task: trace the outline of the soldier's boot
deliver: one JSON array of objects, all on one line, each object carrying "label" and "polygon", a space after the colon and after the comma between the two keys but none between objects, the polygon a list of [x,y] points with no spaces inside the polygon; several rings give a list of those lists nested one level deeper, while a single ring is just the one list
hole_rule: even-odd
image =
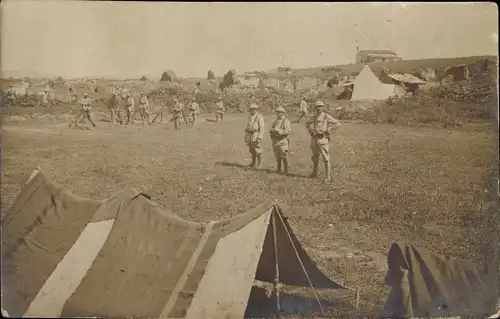
[{"label": "soldier's boot", "polygon": [[313,170],[311,174],[310,173],[310,178],[317,178],[318,176],[318,171],[319,159],[312,159],[313,163]]},{"label": "soldier's boot", "polygon": [[247,165],[252,168],[255,167],[256,163],[256,154],[254,153],[252,153],[252,160],[251,164]]},{"label": "soldier's boot", "polygon": [[282,163],[281,159],[276,159],[277,165],[276,173],[279,173],[277,174],[281,173]]},{"label": "soldier's boot", "polygon": [[326,162],[325,163],[325,169],[326,173],[325,182],[330,182],[331,178],[331,166],[329,161],[328,161]]},{"label": "soldier's boot", "polygon": [[257,159],[256,168],[259,169],[261,168],[262,162],[262,154],[257,154],[257,157],[256,155]]},{"label": "soldier's boot", "polygon": [[284,167],[283,173],[284,175],[288,175],[288,159],[284,158],[286,159],[283,159],[283,169]]}]

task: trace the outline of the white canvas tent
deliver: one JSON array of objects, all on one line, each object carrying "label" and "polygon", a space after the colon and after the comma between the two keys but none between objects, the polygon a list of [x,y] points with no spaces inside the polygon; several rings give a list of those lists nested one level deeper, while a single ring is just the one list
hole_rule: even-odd
[{"label": "white canvas tent", "polygon": [[50,181],[42,171],[36,171],[30,178],[1,222],[2,240],[2,308],[13,316],[76,317],[221,318],[242,318],[245,312],[254,280],[323,289],[350,289],[324,275],[305,251],[289,225],[279,204],[273,198],[247,212],[225,220],[201,223],[184,220],[151,201],[149,197],[132,189],[125,190],[104,200],[92,200],[76,196],[64,188]]},{"label": "white canvas tent", "polygon": [[368,65],[365,66],[353,82],[353,93],[350,101],[367,100],[382,100],[394,95],[396,89],[394,84],[385,84],[381,82],[373,73]]}]

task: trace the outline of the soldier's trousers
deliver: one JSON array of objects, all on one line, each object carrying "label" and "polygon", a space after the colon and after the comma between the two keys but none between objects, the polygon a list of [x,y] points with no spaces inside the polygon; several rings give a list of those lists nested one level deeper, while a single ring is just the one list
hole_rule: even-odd
[{"label": "soldier's trousers", "polygon": [[310,148],[312,152],[312,160],[314,161],[318,161],[320,156],[321,156],[324,162],[330,162],[330,160],[329,143],[325,143],[321,141],[319,141],[315,138],[311,138],[310,147]]},{"label": "soldier's trousers", "polygon": [[260,141],[261,142],[256,141],[252,141],[248,146],[249,148],[249,152],[254,156],[260,156],[262,153],[262,142]]},{"label": "soldier's trousers", "polygon": [[276,160],[287,159],[288,159],[289,149],[289,145],[288,140],[283,140],[285,141],[275,142],[274,141],[273,149]]},{"label": "soldier's trousers", "polygon": [[217,112],[216,115],[216,121],[218,121],[220,117],[220,120],[224,120],[223,119],[223,115],[225,115],[221,112]]},{"label": "soldier's trousers", "polygon": [[126,112],[126,117],[127,119],[125,124],[128,124],[129,122],[133,124],[134,122],[134,113],[133,109],[128,109],[127,107]]},{"label": "soldier's trousers", "polygon": [[179,117],[178,118],[174,118],[174,125],[175,129],[180,129],[182,125],[183,118]]},{"label": "soldier's trousers", "polygon": [[149,124],[149,113],[147,108],[140,108],[139,110],[141,118],[141,120],[144,122],[145,119]]},{"label": "soldier's trousers", "polygon": [[112,124],[116,123],[114,122],[116,121],[120,123],[121,125],[122,121],[121,116],[119,109],[110,109],[110,119]]}]

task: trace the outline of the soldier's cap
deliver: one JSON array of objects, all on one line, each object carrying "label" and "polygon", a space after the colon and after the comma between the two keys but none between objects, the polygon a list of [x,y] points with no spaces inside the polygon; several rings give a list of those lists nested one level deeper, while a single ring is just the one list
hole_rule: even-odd
[{"label": "soldier's cap", "polygon": [[218,97],[218,100],[222,100],[222,97]]},{"label": "soldier's cap", "polygon": [[285,109],[282,107],[278,107],[276,110],[277,113],[286,113]]},{"label": "soldier's cap", "polygon": [[84,93],[84,96],[88,96],[88,93]]},{"label": "soldier's cap", "polygon": [[141,92],[140,95],[145,95],[144,92]]},{"label": "soldier's cap", "polygon": [[196,98],[194,97],[191,99],[194,101],[196,101]]},{"label": "soldier's cap", "polygon": [[253,109],[258,109],[259,108],[257,104],[256,103],[252,103],[249,108],[250,110]]},{"label": "soldier's cap", "polygon": [[316,101],[315,103],[315,107],[324,107],[325,106],[323,102],[321,101]]}]

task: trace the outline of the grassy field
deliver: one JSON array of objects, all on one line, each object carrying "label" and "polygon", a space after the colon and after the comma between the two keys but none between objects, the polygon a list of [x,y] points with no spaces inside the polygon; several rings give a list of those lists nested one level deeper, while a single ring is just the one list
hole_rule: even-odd
[{"label": "grassy field", "polygon": [[[469,130],[465,128],[455,130],[346,123],[336,132],[331,144],[333,162],[332,181],[329,185],[308,178],[311,167],[308,135],[303,124],[292,124],[291,177],[273,174],[275,166],[269,139],[265,136],[264,168],[257,172],[242,167],[249,162],[249,155],[243,141],[243,129],[247,118],[234,115],[217,124],[201,119],[196,127],[175,131],[170,123],[151,126],[110,127],[110,123],[98,122],[98,129],[90,131],[69,129],[65,122],[32,120],[4,124],[2,130],[2,213],[8,208],[33,169],[38,165],[54,180],[79,195],[91,198],[102,199],[129,187],[144,191],[165,208],[186,219],[204,221],[234,216],[256,206],[271,195],[285,204],[285,211],[292,226],[310,254],[327,274],[349,286],[361,288],[361,312],[377,316],[383,305],[389,289],[384,286],[385,255],[392,241],[404,241],[427,247],[445,255],[471,259],[482,264],[487,260],[492,261],[491,255],[491,213],[496,209],[495,194],[485,193],[491,172],[498,174],[498,144],[496,134],[487,128]],[[267,126],[271,123],[272,117],[266,117]]]}]

